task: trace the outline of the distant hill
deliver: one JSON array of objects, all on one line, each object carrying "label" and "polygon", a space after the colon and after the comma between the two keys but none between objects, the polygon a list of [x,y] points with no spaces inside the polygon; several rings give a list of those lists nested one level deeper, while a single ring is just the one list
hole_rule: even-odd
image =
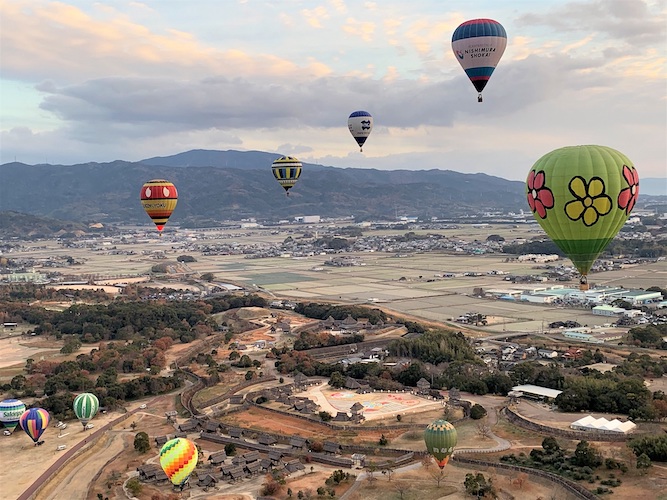
[{"label": "distant hill", "polygon": [[8,211],[0,211],[0,234],[3,240],[14,238],[39,237],[65,236],[69,234],[74,235],[78,235],[95,230],[82,223],[71,222]]},{"label": "distant hill", "polygon": [[184,226],[205,225],[251,217],[275,221],[301,215],[320,215],[324,217],[354,216],[356,220],[385,219],[401,215],[445,218],[496,210],[515,211],[526,208],[523,182],[511,181],[484,174],[464,174],[447,170],[412,171],[345,168],[306,164],[300,180],[288,198],[272,176],[270,165],[280,155],[267,152],[193,150],[171,156],[150,158],[137,162],[88,163],[73,165],[28,165],[14,162],[0,165],[0,211],[12,211],[72,221],[146,223],[148,219],[139,202],[140,188],[145,181],[155,178],[165,178],[175,183],[179,192],[179,201],[170,223]]}]

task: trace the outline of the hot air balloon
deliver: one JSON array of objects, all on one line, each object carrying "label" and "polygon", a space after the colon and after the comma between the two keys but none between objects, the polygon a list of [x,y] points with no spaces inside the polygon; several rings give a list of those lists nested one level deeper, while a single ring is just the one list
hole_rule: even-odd
[{"label": "hot air balloon", "polygon": [[182,488],[197,465],[198,459],[198,451],[194,443],[188,439],[182,438],[176,438],[166,442],[162,447],[160,451],[160,463],[165,473],[173,484]]},{"label": "hot air balloon", "polygon": [[159,179],[147,181],[142,187],[141,192],[141,202],[144,209],[156,226],[160,236],[162,236],[162,231],[169,218],[177,205],[178,193],[174,184],[168,181]]},{"label": "hot air balloon", "polygon": [[96,414],[99,408],[99,400],[93,393],[82,393],[75,398],[73,405],[74,412],[75,414],[82,424],[85,430],[88,423]]},{"label": "hot air balloon", "polygon": [[274,176],[279,183],[285,190],[289,197],[289,190],[295,185],[301,174],[302,166],[301,162],[297,158],[289,156],[282,156],[274,161],[272,165],[272,171]]},{"label": "hot air balloon", "polygon": [[12,433],[19,423],[19,419],[26,409],[25,405],[22,401],[14,399],[7,399],[0,402],[0,423]]},{"label": "hot air balloon", "polygon": [[504,27],[496,21],[489,19],[474,19],[462,23],[454,32],[452,38],[452,49],[457,59],[478,92],[478,102],[482,102],[482,92],[504,52],[507,42],[507,36]]},{"label": "hot air balloon", "polygon": [[50,417],[49,412],[41,408],[31,408],[22,414],[19,420],[20,426],[33,441],[35,445],[40,444],[39,439],[47,428],[50,421]]},{"label": "hot air balloon", "polygon": [[440,419],[430,423],[424,432],[424,438],[427,450],[435,459],[440,469],[443,469],[447,464],[452,454],[457,443],[457,432],[452,424],[445,420]]},{"label": "hot air balloon", "polygon": [[371,132],[373,127],[373,118],[370,113],[363,111],[356,111],[351,113],[348,119],[348,127],[352,135],[358,144],[361,152],[364,152],[362,148],[364,144]]},{"label": "hot air balloon", "polygon": [[639,193],[639,176],[631,161],[620,152],[608,147],[592,145],[559,148],[541,157],[530,170],[526,184],[527,200],[533,215],[550,238],[570,259],[581,275],[579,287],[583,290],[588,289],[587,275],[596,259],[623,226],[637,201]]}]

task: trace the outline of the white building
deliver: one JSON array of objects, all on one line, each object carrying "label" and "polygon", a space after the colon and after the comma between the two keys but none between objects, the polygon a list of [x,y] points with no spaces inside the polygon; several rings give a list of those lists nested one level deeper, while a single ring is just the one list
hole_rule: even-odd
[{"label": "white building", "polygon": [[525,395],[529,397],[540,399],[555,399],[562,391],[534,385],[527,384],[513,387],[512,391],[516,393],[520,393],[519,397]]},{"label": "white building", "polygon": [[622,422],[617,419],[614,419],[610,421],[604,418],[599,418],[597,419],[590,415],[588,415],[570,424],[571,428],[576,430],[591,431],[609,433],[621,433],[625,434],[634,430],[637,425],[629,421]]},{"label": "white building", "polygon": [[592,308],[592,313],[596,315],[609,316],[617,316],[625,313],[626,311],[625,309],[608,305],[604,305],[596,306]]}]

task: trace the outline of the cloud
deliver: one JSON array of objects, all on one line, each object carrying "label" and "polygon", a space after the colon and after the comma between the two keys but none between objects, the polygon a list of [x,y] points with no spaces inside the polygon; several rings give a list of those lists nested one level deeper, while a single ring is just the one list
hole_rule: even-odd
[{"label": "cloud", "polygon": [[372,41],[375,31],[375,23],[366,21],[359,21],[353,18],[348,18],[345,24],[342,29],[345,32],[351,35],[356,36],[360,38],[364,41],[368,42]]},{"label": "cloud", "polygon": [[308,153],[313,152],[313,148],[308,146],[300,145],[294,145],[289,143],[285,143],[278,146],[275,150],[281,154],[293,156],[297,156],[303,153]]},{"label": "cloud", "polygon": [[530,13],[519,16],[517,22],[518,26],[528,26],[545,25],[560,33],[567,32],[597,32],[617,42],[622,42],[642,47],[653,46],[657,43],[664,45],[667,29],[667,17],[664,1],[652,2],[641,0],[595,0],[586,2],[582,1],[569,2],[564,5],[551,9],[544,13]]},{"label": "cloud", "polygon": [[202,44],[192,34],[172,29],[162,33],[157,33],[114,12],[97,19],[74,7],[58,3],[48,3],[33,6],[23,2],[8,2],[3,7],[3,25],[13,28],[0,30],[0,42],[2,46],[3,79],[51,79],[62,83],[109,76],[155,76],[172,77],[176,74],[186,74],[198,79],[215,74],[266,79],[284,75],[318,77],[331,71],[322,62],[311,60],[312,64],[302,67],[287,59],[274,55],[252,54],[239,49],[221,50]]},{"label": "cloud", "polygon": [[322,6],[319,6],[313,9],[303,9],[301,13],[306,21],[307,24],[314,28],[321,29],[323,28],[322,22],[329,18],[329,14],[326,8]]},{"label": "cloud", "polygon": [[333,9],[339,13],[340,14],[346,14],[348,11],[347,5],[345,4],[344,0],[329,0],[330,5],[332,5]]}]

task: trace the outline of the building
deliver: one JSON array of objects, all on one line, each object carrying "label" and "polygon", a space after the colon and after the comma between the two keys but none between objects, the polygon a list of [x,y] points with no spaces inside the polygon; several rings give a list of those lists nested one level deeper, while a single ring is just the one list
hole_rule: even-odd
[{"label": "building", "polygon": [[642,305],[650,302],[662,300],[662,296],[661,292],[657,291],[631,290],[633,291],[623,291],[620,297],[621,299],[626,301],[633,305]]},{"label": "building", "polygon": [[592,308],[592,313],[596,315],[609,316],[617,316],[625,313],[625,309],[605,304],[603,305],[596,306]]},{"label": "building", "polygon": [[610,421],[604,418],[599,418],[597,419],[590,415],[588,415],[570,424],[570,428],[577,430],[608,433],[619,433],[626,434],[634,430],[637,425],[629,421],[622,422],[617,419],[614,419]]},{"label": "building", "polygon": [[591,334],[580,331],[574,330],[570,330],[563,332],[563,336],[570,339],[577,340],[582,342],[593,343],[603,343],[604,341]]},{"label": "building", "polygon": [[562,393],[562,391],[544,387],[527,384],[513,387],[511,392],[514,392],[516,397],[520,397],[524,396],[532,399],[549,400],[555,400],[558,395]]}]

